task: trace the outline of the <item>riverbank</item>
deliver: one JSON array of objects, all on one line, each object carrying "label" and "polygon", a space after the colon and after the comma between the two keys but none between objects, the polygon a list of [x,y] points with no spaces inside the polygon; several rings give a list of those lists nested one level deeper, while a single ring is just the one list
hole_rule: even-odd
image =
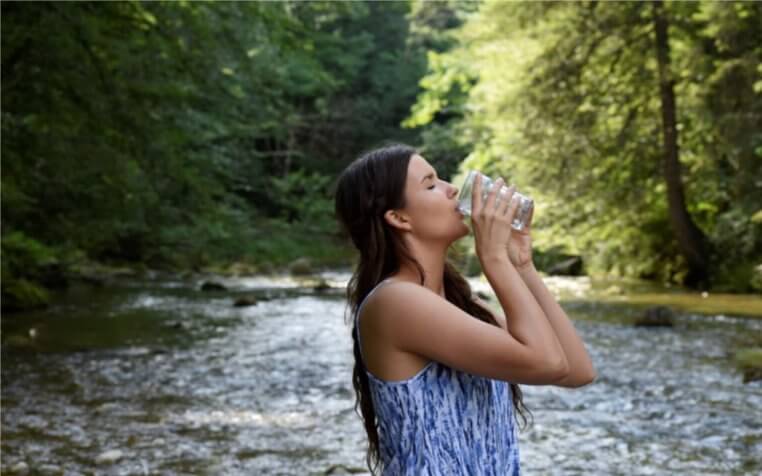
[{"label": "riverbank", "polygon": [[51,304],[52,295],[73,283],[84,282],[99,286],[107,286],[109,282],[122,277],[149,277],[155,275],[171,275],[182,276],[195,273],[205,273],[229,276],[258,275],[276,275],[285,273],[308,274],[319,270],[352,266],[355,253],[346,241],[331,228],[300,224],[289,224],[277,219],[260,222],[258,229],[248,229],[237,234],[226,233],[214,239],[199,235],[198,240],[184,239],[183,245],[158,247],[140,260],[126,259],[127,252],[111,252],[108,259],[89,256],[85,251],[64,246],[54,247],[45,245],[19,232],[3,238],[2,285],[2,311],[10,312],[44,308]]},{"label": "riverbank", "polygon": [[[235,277],[252,275],[273,276],[288,274],[307,276],[329,269],[352,268],[358,254],[350,245],[347,239],[331,227],[307,224],[285,223],[279,219],[260,222],[260,228],[251,229],[234,236],[228,233],[214,240],[207,237],[193,247],[161,247],[144,260],[136,261],[122,258],[94,259],[79,250],[49,247],[22,235],[3,238],[2,311],[7,312],[43,308],[50,304],[51,293],[66,288],[71,282],[85,282],[102,287],[121,277],[148,277],[159,274],[183,276],[198,273]],[[662,305],[704,313],[721,313],[725,312],[752,317],[762,316],[762,294],[730,294],[722,284],[723,294],[710,291],[699,294],[703,299],[695,299],[696,292],[678,286],[642,280],[596,274],[585,291],[596,300],[648,305]],[[582,256],[564,254],[554,249],[544,251],[537,249],[534,254],[538,269],[557,275],[583,276],[588,273]],[[451,249],[450,259],[468,276],[478,276],[481,271],[469,237],[456,243]]]}]

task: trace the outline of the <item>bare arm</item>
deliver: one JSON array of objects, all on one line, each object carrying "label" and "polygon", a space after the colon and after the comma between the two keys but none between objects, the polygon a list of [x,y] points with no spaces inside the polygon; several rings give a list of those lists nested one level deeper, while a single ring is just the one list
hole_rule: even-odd
[{"label": "bare arm", "polygon": [[518,271],[523,281],[529,289],[542,309],[561,345],[569,365],[569,375],[553,385],[567,387],[579,387],[591,383],[597,376],[583,342],[578,335],[571,321],[565,312],[548,289],[532,263]]},{"label": "bare arm", "polygon": [[[364,342],[386,342],[399,351],[412,353],[472,374],[519,384],[538,385],[554,384],[567,375],[567,365],[561,349],[551,354],[541,347],[543,340],[537,337],[545,332],[534,332],[529,344],[521,342],[509,332],[475,318],[432,291],[417,283],[407,282],[393,282],[382,287],[368,299],[359,318],[360,333]],[[549,328],[546,318],[540,317],[539,321]]]},{"label": "bare arm", "polygon": [[511,263],[507,256],[500,256],[482,259],[484,273],[496,294],[505,314],[504,326],[511,336],[520,342],[531,347],[544,355],[560,369],[566,369],[561,372],[565,379],[569,369],[569,365],[563,348],[548,318],[519,273]]},{"label": "bare arm", "polygon": [[[473,184],[471,221],[475,240],[475,249],[484,273],[496,294],[506,316],[505,323],[508,332],[492,328],[489,333],[484,332],[481,345],[487,345],[494,335],[495,341],[505,340],[506,344],[502,345],[505,357],[503,365],[522,365],[524,369],[505,368],[499,373],[512,374],[522,378],[526,383],[551,384],[558,382],[568,375],[569,364],[554,331],[540,306],[512,263],[507,252],[512,230],[511,223],[519,202],[511,199],[515,187],[511,187],[503,194],[503,179],[498,177],[483,203],[481,188],[481,174],[477,174]],[[517,370],[525,370],[527,374],[517,375]],[[497,194],[500,189],[502,198],[498,201]],[[481,359],[489,359],[489,354]]]},{"label": "bare arm", "polygon": [[492,304],[481,299],[478,296],[474,295],[472,299],[478,304],[485,308],[489,310],[497,322],[500,328],[507,332],[508,330],[506,322],[505,317],[502,312],[497,312],[497,311]]}]

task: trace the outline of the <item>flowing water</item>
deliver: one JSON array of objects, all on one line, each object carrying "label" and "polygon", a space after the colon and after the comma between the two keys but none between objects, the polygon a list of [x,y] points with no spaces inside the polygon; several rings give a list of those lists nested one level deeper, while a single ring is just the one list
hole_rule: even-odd
[{"label": "flowing water", "polygon": [[[240,278],[224,280],[227,291],[201,292],[198,280],[165,278],[120,281],[103,288],[78,286],[68,290],[49,310],[2,316],[2,474],[10,474],[13,468],[36,474],[236,474],[263,475],[364,474],[364,430],[353,408],[351,342],[342,290],[349,274],[335,272],[322,275],[335,289],[320,292],[289,278]],[[577,389],[523,385],[524,400],[534,415],[534,424],[519,434],[523,474],[759,474],[762,470],[762,382],[744,383],[731,358],[737,347],[762,345],[760,297],[714,297],[621,285],[620,289],[592,284],[587,278],[548,278],[547,283],[558,293],[590,353],[599,376],[593,384]],[[673,328],[642,328],[631,325],[646,301],[671,304],[677,311]],[[255,306],[233,307],[234,299],[243,295],[261,298]],[[475,289],[489,290],[483,281],[473,280]],[[704,309],[711,300],[713,313]]]}]

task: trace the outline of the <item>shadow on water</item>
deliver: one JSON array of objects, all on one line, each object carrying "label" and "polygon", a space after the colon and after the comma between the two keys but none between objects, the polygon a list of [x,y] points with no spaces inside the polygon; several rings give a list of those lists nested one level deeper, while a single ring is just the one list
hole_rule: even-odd
[{"label": "shadow on water", "polygon": [[[289,278],[241,278],[222,280],[227,290],[200,292],[200,280],[123,281],[107,288],[74,287],[61,297],[46,311],[2,316],[2,473],[22,463],[33,472],[74,474],[101,471],[117,474],[331,474],[337,471],[364,473],[364,430],[353,408],[351,338],[344,320],[346,273],[324,273],[330,289],[321,291]],[[718,298],[619,282],[591,282],[585,278],[547,278],[586,343],[600,376],[593,385],[574,390],[545,386],[524,386],[525,401],[535,415],[534,426],[520,433],[522,466],[528,474],[744,474],[762,471],[762,432],[757,410],[762,407],[761,382],[743,383],[730,357],[737,346],[760,345],[762,320],[748,317],[760,302],[757,296]],[[639,328],[632,323],[651,304],[666,304],[676,309],[672,328]],[[233,301],[242,296],[257,298],[254,305],[236,308]],[[490,291],[483,281],[471,280],[475,290]]]}]

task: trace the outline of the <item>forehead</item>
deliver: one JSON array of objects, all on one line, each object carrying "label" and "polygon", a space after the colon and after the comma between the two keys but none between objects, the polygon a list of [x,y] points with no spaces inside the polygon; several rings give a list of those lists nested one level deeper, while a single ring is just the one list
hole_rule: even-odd
[{"label": "forehead", "polygon": [[430,173],[435,172],[433,168],[423,157],[418,154],[414,154],[411,158],[408,168],[408,179],[418,183],[422,180],[422,178]]}]

